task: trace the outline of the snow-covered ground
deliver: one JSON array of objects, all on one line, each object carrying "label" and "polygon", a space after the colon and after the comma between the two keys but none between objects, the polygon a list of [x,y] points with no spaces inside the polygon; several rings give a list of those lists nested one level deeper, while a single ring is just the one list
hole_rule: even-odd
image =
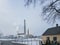
[{"label": "snow-covered ground", "polygon": [[42,39],[36,38],[28,38],[24,39],[25,38],[21,39],[0,39],[0,41],[12,41],[12,43],[17,43],[20,44],[18,43],[22,44],[33,45],[41,45],[41,43]]}]

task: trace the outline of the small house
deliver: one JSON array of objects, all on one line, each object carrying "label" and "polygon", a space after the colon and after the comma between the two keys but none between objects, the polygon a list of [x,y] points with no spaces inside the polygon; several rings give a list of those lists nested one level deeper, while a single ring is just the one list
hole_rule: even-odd
[{"label": "small house", "polygon": [[52,41],[55,39],[58,40],[56,41],[60,43],[60,25],[59,27],[57,23],[56,26],[56,27],[49,28],[43,33],[42,38],[43,42],[46,43],[46,39],[49,38],[51,42]]}]

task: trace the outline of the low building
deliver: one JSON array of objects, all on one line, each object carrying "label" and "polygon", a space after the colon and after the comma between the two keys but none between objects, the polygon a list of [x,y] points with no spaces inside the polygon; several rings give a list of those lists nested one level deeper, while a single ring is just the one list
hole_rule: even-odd
[{"label": "low building", "polygon": [[54,39],[58,40],[56,41],[60,43],[60,25],[59,27],[57,23],[56,26],[56,27],[49,28],[44,32],[42,36],[43,42],[44,43],[46,43],[46,40],[49,36],[50,41],[53,41]]}]

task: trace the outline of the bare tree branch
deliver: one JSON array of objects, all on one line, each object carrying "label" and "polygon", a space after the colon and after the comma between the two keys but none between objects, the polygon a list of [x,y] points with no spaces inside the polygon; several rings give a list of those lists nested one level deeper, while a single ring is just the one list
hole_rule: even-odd
[{"label": "bare tree branch", "polygon": [[[60,5],[57,5],[57,2],[59,4],[58,2],[60,1],[60,0],[56,0],[51,2],[51,3],[45,6],[44,5],[42,10],[42,16],[43,16],[44,20],[47,20],[47,22],[53,22],[54,23],[58,17],[60,19],[60,7],[58,9],[57,6],[60,6]],[[27,0],[26,5],[30,5],[32,2],[35,6],[37,0]],[[39,0],[43,2],[42,0]],[[46,0],[44,0],[46,2]],[[48,0],[47,0],[48,1]],[[45,17],[44,16],[45,16]]]}]

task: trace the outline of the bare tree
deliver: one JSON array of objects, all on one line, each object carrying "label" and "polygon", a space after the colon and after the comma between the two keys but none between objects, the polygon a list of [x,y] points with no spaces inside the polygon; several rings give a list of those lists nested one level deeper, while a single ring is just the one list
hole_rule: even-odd
[{"label": "bare tree", "polygon": [[[43,18],[44,16],[44,20],[47,20],[47,22],[53,22],[53,23],[58,19],[60,19],[60,0],[52,0],[52,2],[51,2],[47,5],[43,6],[42,13]],[[27,0],[25,5],[29,5],[33,3],[35,5],[37,1],[38,0]],[[47,2],[49,0],[39,0],[41,3],[46,4],[43,2]]]},{"label": "bare tree", "polygon": [[26,0],[26,2],[25,6],[28,6],[33,3],[35,5],[36,4],[36,0]]},{"label": "bare tree", "polygon": [[42,14],[46,16],[45,19],[46,20],[49,22],[53,22],[53,23],[57,20],[55,19],[60,19],[60,7],[59,3],[60,5],[60,0],[54,0],[56,1],[52,2],[47,6],[43,7],[43,11]]}]

